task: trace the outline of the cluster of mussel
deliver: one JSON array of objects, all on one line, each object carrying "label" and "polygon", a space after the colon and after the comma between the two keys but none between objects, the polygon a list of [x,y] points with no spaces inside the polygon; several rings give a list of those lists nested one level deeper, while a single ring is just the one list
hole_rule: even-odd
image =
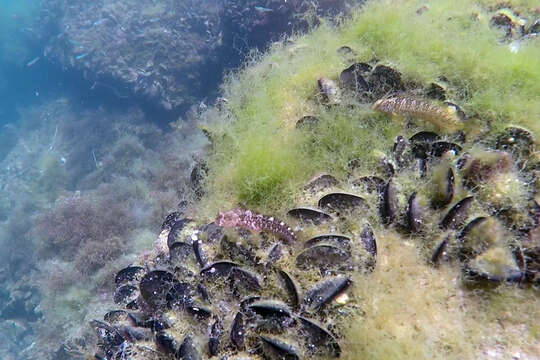
[{"label": "cluster of mussel", "polygon": [[539,285],[540,245],[539,230],[540,208],[535,197],[538,190],[537,155],[534,151],[534,139],[527,130],[517,127],[508,127],[492,140],[487,140],[482,144],[472,144],[465,141],[464,134],[455,135],[453,139],[442,139],[434,132],[424,131],[414,134],[407,140],[401,136],[397,137],[393,150],[393,159],[382,159],[389,176],[387,180],[374,176],[362,177],[353,181],[354,185],[378,192],[381,200],[380,213],[384,224],[393,224],[398,230],[424,240],[426,247],[431,250],[430,261],[435,267],[442,261],[459,261],[467,279],[476,284],[496,284],[502,282],[532,283]]},{"label": "cluster of mussel", "polygon": [[[122,308],[105,313],[104,321],[93,320],[92,325],[98,333],[99,350],[94,357],[100,359],[139,359],[158,358],[196,359],[217,357],[221,359],[298,359],[306,356],[339,357],[341,353],[337,320],[353,311],[355,304],[347,293],[353,282],[352,277],[353,272],[370,272],[375,265],[376,241],[370,226],[365,223],[360,231],[346,235],[337,233],[331,224],[332,217],[306,216],[306,209],[297,208],[290,211],[291,219],[307,234],[314,234],[306,242],[280,238],[272,233],[258,233],[236,228],[226,229],[212,223],[203,226],[174,212],[166,218],[156,246],[157,255],[146,259],[143,266],[131,265],[117,272],[114,302]],[[349,206],[349,201],[342,202],[342,198],[329,196],[322,199],[320,205],[330,210]],[[271,217],[263,217],[269,221],[281,222]]]},{"label": "cluster of mussel", "polygon": [[[379,204],[378,211],[382,224],[423,240],[423,247],[431,251],[430,260],[435,265],[444,260],[459,260],[468,279],[491,283],[506,281],[540,284],[540,225],[540,208],[538,202],[540,159],[540,152],[536,151],[534,134],[519,126],[509,126],[490,137],[475,137],[460,130],[468,122],[472,122],[459,106],[447,100],[447,83],[444,77],[424,88],[416,84],[407,84],[396,69],[376,61],[372,64],[355,62],[356,55],[353,49],[343,46],[337,51],[353,63],[341,72],[338,82],[325,78],[318,79],[319,99],[326,106],[354,106],[355,102],[374,103],[373,109],[409,120],[409,125],[403,130],[409,134],[396,137],[393,149],[381,155],[380,166],[376,173],[362,174],[360,170],[361,159],[350,160],[350,177],[346,184],[339,184],[338,180],[327,174],[317,180],[327,186],[326,194],[319,202],[319,209],[309,208],[320,218],[328,216],[322,209],[327,199],[340,199],[342,209],[344,204],[374,208],[370,204]],[[297,129],[312,130],[320,120],[314,116],[304,116],[296,122]],[[410,129],[419,129],[417,121],[429,124],[429,128],[442,128],[445,136],[429,130],[413,133]],[[329,193],[330,188],[348,189],[348,191]]]}]

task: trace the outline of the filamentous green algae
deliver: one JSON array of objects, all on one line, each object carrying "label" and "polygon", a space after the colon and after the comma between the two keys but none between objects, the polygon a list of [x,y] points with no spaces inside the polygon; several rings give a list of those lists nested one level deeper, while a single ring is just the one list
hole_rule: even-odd
[{"label": "filamentous green algae", "polygon": [[[325,22],[308,33],[275,43],[263,54],[256,56],[240,71],[229,76],[223,87],[224,109],[212,109],[206,113],[205,128],[213,142],[209,162],[210,171],[201,215],[211,218],[221,209],[243,206],[268,214],[283,214],[305,199],[304,186],[317,173],[331,173],[347,188],[354,176],[381,173],[381,160],[391,156],[396,136],[408,138],[419,131],[432,131],[452,141],[464,135],[467,151],[474,142],[489,152],[497,146],[496,138],[510,126],[526,130],[536,145],[540,131],[540,47],[538,36],[528,32],[538,15],[532,1],[442,1],[370,1],[336,27]],[[394,226],[384,227],[373,212],[369,218],[374,227],[379,247],[377,265],[372,275],[356,275],[352,292],[358,304],[358,311],[343,321],[346,329],[340,340],[344,359],[531,359],[540,357],[538,319],[540,315],[538,290],[528,285],[502,283],[494,286],[469,286],[464,278],[459,261],[450,259],[435,267],[427,260],[442,235],[434,219],[426,220],[435,230],[425,235],[410,234]],[[386,114],[371,108],[376,99],[368,92],[363,99],[344,91],[339,105],[328,105],[321,100],[317,79],[330,79],[340,86],[339,74],[353,63],[364,63],[374,67],[382,64],[400,73],[403,86],[400,95],[448,106],[439,99],[429,99],[428,89],[437,86],[444,90],[444,99],[467,115],[458,130],[443,121],[431,122],[405,114]],[[401,191],[397,206],[406,209],[408,195],[413,191],[428,192],[432,175],[417,178],[405,171],[397,179]],[[520,202],[523,197],[534,199],[535,185],[523,182],[501,190],[498,182],[487,183],[489,196],[480,198],[487,206],[501,191]],[[456,175],[455,198],[462,199],[475,191],[466,188],[461,177]],[[296,129],[296,122],[305,115],[317,117],[318,123],[306,129]],[[519,23],[501,24],[493,17],[504,11],[512,13]],[[510,177],[519,176],[527,165],[520,161]],[[472,211],[484,216],[497,215],[473,207]],[[458,175],[457,158],[447,160]]]}]

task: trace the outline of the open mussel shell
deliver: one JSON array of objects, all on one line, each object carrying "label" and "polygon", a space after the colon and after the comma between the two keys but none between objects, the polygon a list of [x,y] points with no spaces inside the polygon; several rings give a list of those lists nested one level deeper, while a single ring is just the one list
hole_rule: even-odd
[{"label": "open mussel shell", "polygon": [[163,307],[167,304],[166,297],[174,284],[174,276],[172,273],[162,270],[155,270],[146,274],[142,279],[139,286],[141,295],[147,304],[155,308]]},{"label": "open mussel shell", "polygon": [[130,321],[136,327],[152,329],[154,331],[160,331],[171,327],[172,323],[167,317],[163,316],[152,316],[139,312],[131,312],[127,315]]},{"label": "open mussel shell", "polygon": [[535,146],[535,140],[533,134],[525,128],[510,126],[505,129],[497,138],[495,147],[500,150],[507,151],[513,154],[516,158],[523,159],[527,158],[534,152]]},{"label": "open mussel shell", "polygon": [[281,360],[299,360],[300,356],[297,347],[273,336],[269,336],[261,335],[259,338],[261,342],[263,352],[266,357],[270,359]]},{"label": "open mussel shell", "polygon": [[363,228],[359,236],[360,242],[366,251],[369,255],[369,257],[365,262],[365,267],[368,272],[370,272],[374,270],[376,264],[377,250],[377,244],[375,236],[371,227],[368,223]]},{"label": "open mussel shell", "polygon": [[309,291],[305,295],[304,301],[310,311],[315,312],[321,310],[324,306],[328,304],[338,296],[348,289],[352,283],[352,281],[349,277],[343,276],[338,276],[323,281],[317,284]]},{"label": "open mussel shell", "polygon": [[417,192],[413,192],[408,200],[407,217],[407,221],[408,229],[413,233],[421,233],[424,229],[424,221],[426,209],[421,205]]},{"label": "open mussel shell", "polygon": [[185,242],[177,241],[169,245],[169,259],[172,265],[185,266],[188,259],[193,253],[193,246]]},{"label": "open mussel shell", "polygon": [[433,265],[436,266],[438,265],[446,250],[450,237],[446,236],[436,247],[434,250],[430,260]]},{"label": "open mussel shell", "polygon": [[422,131],[415,134],[409,138],[409,141],[413,155],[417,158],[427,159],[429,154],[431,153],[432,144],[437,142],[440,138],[438,134],[428,131]]},{"label": "open mussel shell", "polygon": [[198,264],[202,268],[206,267],[208,264],[208,256],[203,246],[202,240],[198,240],[198,239],[193,241],[192,245],[194,254]]},{"label": "open mussel shell", "polygon": [[172,355],[176,356],[178,351],[179,347],[178,343],[174,337],[165,331],[161,331],[156,334],[155,339],[156,346],[159,352],[168,355]]},{"label": "open mussel shell", "polygon": [[292,317],[292,312],[288,305],[280,301],[276,300],[259,300],[252,303],[247,308],[264,318],[271,318],[269,317],[278,318],[286,317],[288,318]]},{"label": "open mussel shell", "polygon": [[208,348],[208,352],[210,356],[217,356],[220,350],[221,340],[224,330],[224,326],[222,321],[216,316],[214,320],[210,326],[209,333]]},{"label": "open mussel shell", "polygon": [[[220,247],[221,245],[221,255],[231,260],[236,261],[242,263],[249,263],[255,266],[257,256],[253,248],[247,245],[245,241],[238,241],[233,237],[224,236],[221,240]],[[251,235],[248,230],[247,232],[238,233],[247,240]]]},{"label": "open mussel shell", "polygon": [[235,316],[232,323],[230,336],[230,340],[233,347],[239,350],[243,350],[245,347],[245,336],[246,332],[244,324],[244,317],[242,312],[238,312]]},{"label": "open mussel shell", "polygon": [[445,165],[440,167],[436,168],[433,177],[435,189],[436,187],[434,197],[432,201],[432,205],[435,209],[439,209],[444,207],[452,202],[455,190],[455,178],[453,168]]},{"label": "open mussel shell", "polygon": [[440,137],[437,133],[429,131],[420,131],[409,138],[409,143],[414,144],[428,143],[429,144],[433,143],[439,140],[441,138]]},{"label": "open mussel shell", "polygon": [[286,272],[282,270],[279,270],[278,273],[283,282],[289,298],[290,303],[293,309],[297,309],[300,304],[300,297],[297,285],[290,275]]},{"label": "open mussel shell", "polygon": [[169,247],[174,243],[178,241],[182,241],[183,240],[179,238],[182,231],[192,220],[187,218],[184,218],[177,220],[172,226],[167,237],[167,244]]},{"label": "open mussel shell", "polygon": [[520,269],[515,260],[516,259],[508,247],[496,246],[487,250],[473,259],[472,259],[465,265],[464,269],[468,279],[477,282],[499,283],[502,282],[519,282],[523,280],[525,274]]},{"label": "open mussel shell", "polygon": [[113,310],[106,313],[103,318],[104,320],[105,321],[112,325],[125,322],[128,318],[128,312],[124,310]]},{"label": "open mussel shell", "polygon": [[454,153],[453,154],[457,156],[462,151],[462,147],[459,145],[451,142],[443,141],[438,141],[431,144],[431,155],[434,157],[440,157],[444,154],[450,151]]},{"label": "open mussel shell", "polygon": [[365,190],[366,192],[371,193],[381,194],[384,190],[386,183],[382,178],[375,176],[363,176],[353,181],[351,185],[359,187]]},{"label": "open mussel shell", "polygon": [[396,186],[391,179],[386,185],[383,192],[381,208],[381,216],[384,224],[388,225],[392,224],[395,220],[398,212],[398,192]]},{"label": "open mussel shell", "polygon": [[[350,47],[346,45],[345,45],[343,46],[342,46],[337,49],[337,53],[343,56],[346,56],[353,57],[357,55],[355,51]],[[366,64],[369,68],[368,72],[370,69],[371,71],[371,66],[370,66],[367,64]]]},{"label": "open mussel shell", "polygon": [[407,151],[409,145],[407,141],[403,136],[400,135],[396,137],[394,144],[393,151],[394,159],[396,163],[399,168],[403,168],[409,161],[409,154]]},{"label": "open mussel shell", "polygon": [[307,349],[313,349],[316,354],[322,354],[324,353],[336,358],[341,355],[341,349],[337,341],[331,333],[315,321],[299,316],[298,318],[304,332],[306,332]]},{"label": "open mussel shell", "polygon": [[166,218],[162,224],[161,228],[162,232],[164,230],[170,230],[176,222],[182,218],[182,214],[180,212],[176,211],[167,215]]},{"label": "open mussel shell", "polygon": [[238,267],[234,267],[231,271],[230,275],[234,288],[237,289],[241,288],[249,291],[251,290],[255,291],[261,289],[261,281],[256,273],[249,270]]},{"label": "open mussel shell", "polygon": [[308,182],[304,187],[304,189],[309,191],[316,192],[324,190],[335,186],[338,184],[338,180],[333,176],[329,174],[323,174],[325,173],[317,175]]},{"label": "open mussel shell", "polygon": [[187,335],[184,339],[178,350],[177,356],[176,357],[183,360],[201,360],[201,355],[199,352],[199,346],[192,335]]},{"label": "open mussel shell", "polygon": [[191,304],[186,307],[186,311],[197,319],[200,320],[204,320],[209,318],[213,315],[211,309],[201,304],[195,303]]},{"label": "open mussel shell", "polygon": [[168,308],[177,309],[183,309],[192,304],[195,291],[192,285],[188,283],[184,282],[175,282],[166,295],[166,300]]},{"label": "open mussel shell", "polygon": [[115,282],[117,287],[122,285],[135,283],[139,282],[142,277],[146,272],[144,268],[139,266],[128,266],[117,273],[115,277]]},{"label": "open mussel shell", "polygon": [[371,68],[370,64],[360,63],[355,63],[350,66],[342,71],[339,78],[340,84],[344,89],[357,93],[361,93],[366,91],[370,88],[364,77],[364,74],[369,72]]},{"label": "open mussel shell", "polygon": [[212,244],[220,242],[225,235],[222,227],[218,226],[215,222],[212,222],[202,227],[201,231],[206,235],[206,242]]},{"label": "open mussel shell", "polygon": [[211,264],[202,269],[200,273],[202,276],[215,277],[219,277],[228,276],[231,272],[233,268],[239,267],[239,265],[233,262],[224,260],[225,261],[218,261]]},{"label": "open mussel shell", "polygon": [[336,269],[343,268],[351,256],[350,252],[340,247],[330,244],[320,243],[302,251],[297,257],[296,262],[297,267],[304,270],[315,267],[320,269],[321,271],[325,271],[329,269]]},{"label": "open mussel shell", "polygon": [[130,303],[134,301],[138,298],[139,294],[139,290],[136,286],[130,285],[123,285],[115,290],[113,299],[115,303],[121,305],[125,306]]},{"label": "open mussel shell", "polygon": [[363,206],[365,202],[363,198],[357,195],[343,192],[337,192],[335,193],[330,193],[325,195],[319,200],[318,205],[321,208],[340,211],[349,210]]},{"label": "open mussel shell", "polygon": [[469,214],[469,210],[472,205],[474,198],[473,196],[469,196],[459,201],[449,210],[440,223],[440,227],[443,229],[449,229],[456,230],[462,226],[466,220]]},{"label": "open mussel shell", "polygon": [[351,237],[341,234],[331,233],[326,234],[320,234],[313,237],[308,240],[304,243],[304,248],[308,248],[321,243],[331,244],[346,250],[350,250],[351,246]]},{"label": "open mussel shell", "polygon": [[316,126],[319,122],[319,118],[309,115],[308,115],[301,117],[296,123],[296,129],[303,129],[312,128]]},{"label": "open mussel shell", "polygon": [[379,64],[373,70],[368,80],[368,82],[373,89],[374,94],[376,98],[380,98],[380,97],[398,93],[404,91],[405,87],[402,81],[401,73],[387,65]]},{"label": "open mussel shell", "polygon": [[320,209],[308,207],[298,207],[288,211],[288,215],[292,217],[300,220],[304,222],[313,223],[314,225],[318,225],[325,221],[328,221],[332,219],[330,215]]},{"label": "open mussel shell", "polygon": [[281,243],[275,243],[270,249],[268,253],[267,258],[266,267],[268,268],[275,264],[282,256],[283,254],[283,247]]}]

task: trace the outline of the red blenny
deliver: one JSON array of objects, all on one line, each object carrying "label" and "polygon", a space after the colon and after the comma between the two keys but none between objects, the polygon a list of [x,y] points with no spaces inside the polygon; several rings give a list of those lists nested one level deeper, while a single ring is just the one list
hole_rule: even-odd
[{"label": "red blenny", "polygon": [[291,242],[298,240],[291,228],[285,223],[273,217],[271,217],[248,210],[238,208],[224,212],[219,212],[215,222],[219,226],[230,228],[237,227],[243,228],[258,232],[267,231],[275,234],[285,240]]}]

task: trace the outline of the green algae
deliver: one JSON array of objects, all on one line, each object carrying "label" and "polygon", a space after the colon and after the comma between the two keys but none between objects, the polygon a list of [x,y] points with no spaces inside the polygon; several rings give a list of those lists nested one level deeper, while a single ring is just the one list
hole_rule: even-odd
[{"label": "green algae", "polygon": [[[308,34],[273,44],[266,55],[256,55],[240,73],[230,75],[223,87],[223,95],[228,101],[227,110],[212,112],[204,125],[214,141],[209,160],[211,171],[207,184],[207,195],[203,200],[203,213],[211,219],[219,209],[242,205],[267,213],[284,213],[302,199],[299,189],[316,173],[328,172],[342,180],[350,174],[349,162],[356,159],[359,167],[354,170],[356,175],[377,174],[380,155],[389,151],[397,134],[409,136],[419,129],[445,131],[427,124],[406,129],[403,119],[376,113],[369,107],[345,96],[344,106],[326,107],[317,99],[317,78],[325,77],[335,80],[351,61],[335,50],[345,45],[356,51],[355,60],[366,62],[375,59],[400,71],[406,84],[428,84],[446,78],[448,100],[460,105],[470,117],[465,124],[466,133],[477,140],[492,136],[511,123],[530,129],[538,139],[540,112],[540,48],[537,37],[523,42],[517,52],[511,52],[504,31],[490,24],[490,18],[501,6],[495,1],[441,1],[427,3],[422,1],[371,1],[335,28],[324,22]],[[345,359],[468,359],[492,356],[522,356],[530,359],[538,355],[538,326],[532,319],[539,317],[540,302],[536,291],[503,284],[495,289],[468,291],[459,274],[457,264],[447,264],[435,269],[427,264],[425,254],[431,252],[438,238],[429,238],[435,234],[409,238],[393,230],[382,229],[375,225],[381,252],[372,278],[356,277],[354,294],[361,307],[355,317],[346,319],[347,327],[343,341]],[[518,1],[504,4],[529,22],[534,21],[534,2]],[[295,129],[295,122],[304,115],[313,115],[320,119],[317,125],[305,130]],[[401,184],[407,191],[426,188],[426,181],[412,177]],[[517,188],[504,189],[507,193],[525,195],[519,183]],[[465,193],[459,188],[457,192],[461,198]]]},{"label": "green algae", "polygon": [[[369,142],[375,138],[381,140],[378,149],[386,148],[390,123],[380,125],[386,118],[374,115],[368,108],[358,107],[346,114],[339,110],[327,109],[318,104],[316,97],[316,79],[323,76],[336,79],[349,62],[335,50],[344,45],[353,47],[359,61],[367,61],[377,58],[401,71],[406,82],[428,84],[443,76],[448,80],[448,96],[474,118],[466,122],[470,133],[495,132],[510,123],[523,125],[537,134],[540,130],[540,87],[537,60],[540,56],[538,41],[533,39],[516,53],[511,53],[507,43],[501,41],[503,32],[489,24],[488,4],[441,1],[430,3],[428,10],[418,16],[416,12],[424,3],[416,1],[403,1],[391,7],[387,1],[369,3],[336,29],[325,23],[306,36],[294,38],[292,44],[275,43],[266,56],[257,56],[238,74],[229,77],[224,87],[230,113],[224,123],[209,126],[218,141],[213,158],[213,188],[216,193],[225,191],[234,198],[252,206],[262,205],[277,209],[283,195],[292,198],[291,189],[317,171],[328,169],[329,162],[333,171],[346,160],[358,157],[369,159],[373,148]],[[295,121],[305,115],[314,115],[326,118],[348,118],[342,124],[357,143],[366,142],[362,149],[350,145],[351,141],[338,130],[336,124],[318,129],[316,138],[291,133]],[[331,154],[323,153],[332,142],[342,149]],[[264,146],[270,149],[279,149],[279,153],[257,150]],[[284,174],[293,174],[286,179],[282,179]],[[259,165],[266,168],[261,172]]]}]

